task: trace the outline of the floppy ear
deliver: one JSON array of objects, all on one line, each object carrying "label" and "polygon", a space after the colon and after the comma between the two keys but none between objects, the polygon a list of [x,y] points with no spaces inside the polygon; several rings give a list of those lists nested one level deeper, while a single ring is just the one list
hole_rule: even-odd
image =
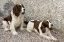
[{"label": "floppy ear", "polygon": [[47,26],[45,21],[41,23],[43,24],[42,25],[45,27]]},{"label": "floppy ear", "polygon": [[49,29],[49,25],[48,21],[44,20],[42,23],[42,24],[44,27],[48,27]]},{"label": "floppy ear", "polygon": [[21,9],[23,15],[25,12],[25,8],[23,4],[21,5],[22,7],[22,11]]},{"label": "floppy ear", "polygon": [[46,30],[46,28],[42,25],[41,25],[41,29],[44,34]]},{"label": "floppy ear", "polygon": [[21,11],[21,5],[17,4],[13,7],[13,13],[18,17]]}]

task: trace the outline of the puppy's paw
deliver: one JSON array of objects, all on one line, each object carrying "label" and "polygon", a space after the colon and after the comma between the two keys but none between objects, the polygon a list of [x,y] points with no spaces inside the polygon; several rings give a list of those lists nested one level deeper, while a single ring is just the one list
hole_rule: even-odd
[{"label": "puppy's paw", "polygon": [[11,29],[7,29],[7,28],[3,31],[9,31]]},{"label": "puppy's paw", "polygon": [[27,32],[31,33],[31,30],[26,29]]},{"label": "puppy's paw", "polygon": [[24,30],[23,26],[22,28],[21,26],[20,30]]},{"label": "puppy's paw", "polygon": [[16,32],[11,33],[14,35],[18,35],[18,33]]}]

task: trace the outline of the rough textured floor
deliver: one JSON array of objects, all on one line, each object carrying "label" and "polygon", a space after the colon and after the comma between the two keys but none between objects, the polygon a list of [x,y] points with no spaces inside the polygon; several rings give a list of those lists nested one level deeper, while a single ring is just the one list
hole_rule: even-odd
[{"label": "rough textured floor", "polygon": [[[4,29],[3,27],[2,29],[1,23],[2,19],[0,17],[0,42],[55,42],[57,41],[48,40],[39,36],[39,35],[34,32],[30,33],[26,32],[28,31],[22,30],[23,31],[17,30],[18,34],[19,35],[13,36],[15,35],[12,35],[10,31],[5,32]],[[64,42],[64,33],[63,32],[59,32],[59,31],[55,29],[51,31],[52,35],[56,37],[57,39],[58,37],[59,42]]]}]

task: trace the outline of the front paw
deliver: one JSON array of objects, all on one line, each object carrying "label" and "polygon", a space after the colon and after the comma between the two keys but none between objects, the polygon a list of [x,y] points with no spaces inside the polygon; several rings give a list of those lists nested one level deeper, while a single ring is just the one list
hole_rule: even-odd
[{"label": "front paw", "polygon": [[24,30],[23,26],[22,28],[21,26],[20,30]]},{"label": "front paw", "polygon": [[14,35],[18,35],[18,33],[16,32],[11,33]]},{"label": "front paw", "polygon": [[54,42],[59,42],[59,40],[54,40]]},{"label": "front paw", "polygon": [[5,31],[9,31],[10,29],[5,28],[4,32]]},{"label": "front paw", "polygon": [[55,38],[53,39],[55,42],[59,42],[59,40]]},{"label": "front paw", "polygon": [[27,32],[31,33],[32,31],[30,29],[26,29]]}]

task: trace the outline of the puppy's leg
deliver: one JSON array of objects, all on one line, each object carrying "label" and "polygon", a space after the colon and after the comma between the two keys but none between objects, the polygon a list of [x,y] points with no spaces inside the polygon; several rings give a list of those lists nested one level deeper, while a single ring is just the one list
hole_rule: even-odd
[{"label": "puppy's leg", "polygon": [[8,21],[2,21],[3,25],[1,25],[5,28],[5,32],[6,31],[10,30],[9,25],[7,22]]},{"label": "puppy's leg", "polygon": [[44,34],[40,34],[40,36],[49,40],[51,39],[51,38],[43,33]]},{"label": "puppy's leg", "polygon": [[51,32],[49,30],[48,34],[50,37],[52,39],[56,41],[59,39],[56,39],[56,38],[52,36]]},{"label": "puppy's leg", "polygon": [[28,25],[27,23],[27,28],[26,28],[28,32],[31,32],[33,29],[34,25],[35,24],[29,21]]},{"label": "puppy's leg", "polygon": [[23,25],[24,25],[24,21],[22,20],[20,21],[22,22],[21,25],[20,30],[24,30]]},{"label": "puppy's leg", "polygon": [[10,29],[13,35],[17,35],[18,34],[15,29],[14,25],[15,24],[11,22],[10,25]]},{"label": "puppy's leg", "polygon": [[38,34],[39,34],[37,30],[34,28],[34,31]]},{"label": "puppy's leg", "polygon": [[40,33],[39,34],[40,36],[49,40],[51,39],[48,35],[47,37],[47,32],[43,33],[40,27],[39,26],[39,31]]}]

